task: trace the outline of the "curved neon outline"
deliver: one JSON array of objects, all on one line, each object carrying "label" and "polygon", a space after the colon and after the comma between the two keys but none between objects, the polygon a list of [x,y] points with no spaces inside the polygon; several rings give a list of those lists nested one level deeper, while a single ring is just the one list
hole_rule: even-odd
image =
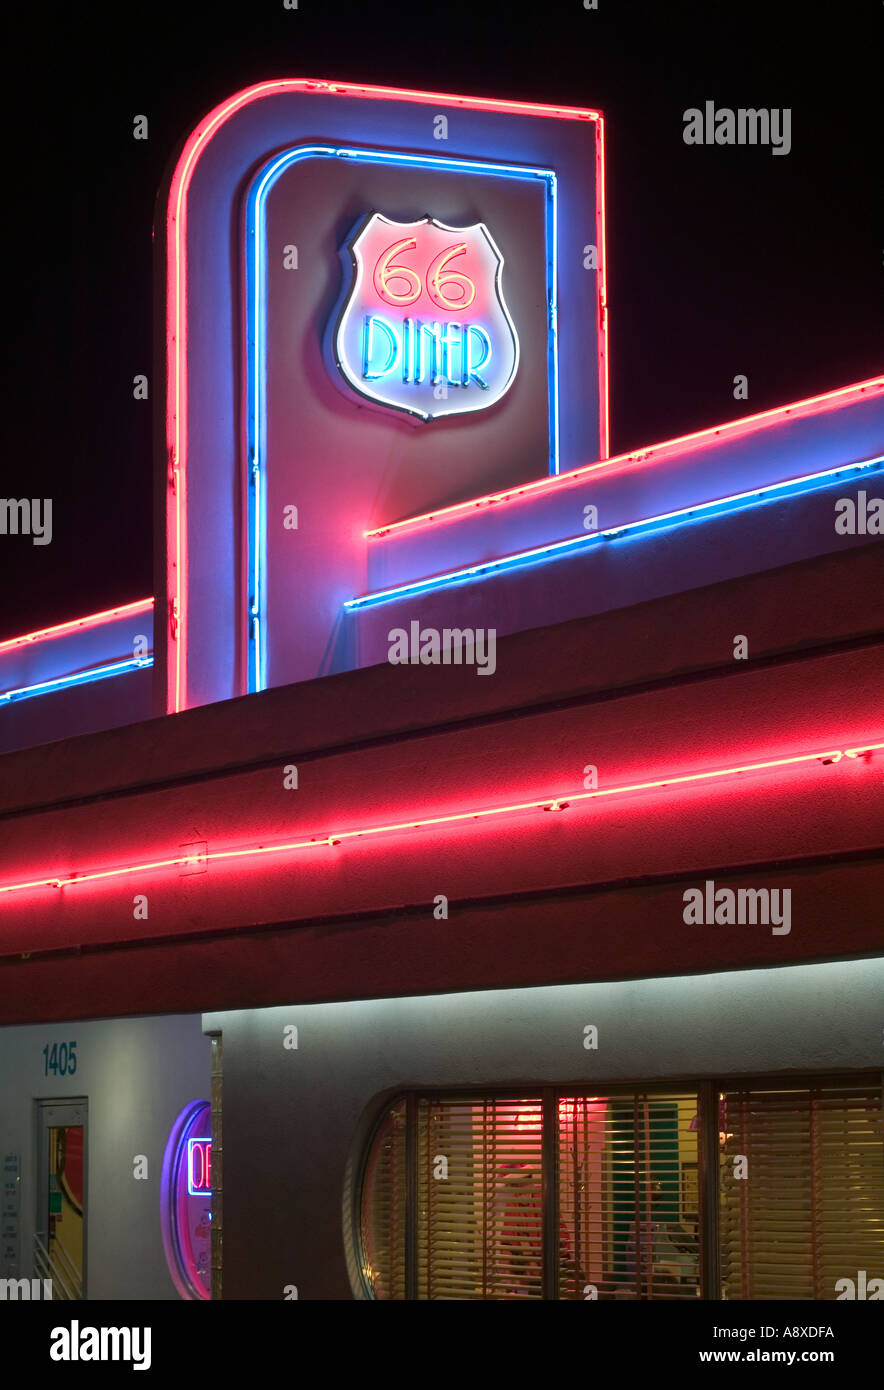
[{"label": "curved neon outline", "polygon": [[[811,752],[688,774],[668,774],[655,779],[588,791],[582,790],[524,802],[469,809],[446,814],[326,833],[297,841],[211,851],[201,858],[205,861],[225,861],[339,846],[343,842],[402,832],[483,820],[502,815],[531,811],[564,812],[576,803],[586,803],[608,797],[712,781],[726,777],[765,772],[817,762],[823,765],[839,764],[843,758],[868,760],[873,754],[884,750],[884,741],[868,741],[850,748]],[[102,870],[61,875],[0,886],[0,894],[47,888],[63,889],[87,882],[120,878],[130,874],[186,865],[192,861],[186,857],[176,856]]]},{"label": "curved neon outline", "polygon": [[189,1301],[210,1301],[210,1294],[200,1282],[195,1283],[189,1276],[180,1242],[177,1218],[177,1184],[181,1174],[182,1155],[186,1160],[188,1129],[205,1109],[210,1112],[210,1102],[198,1099],[186,1105],[177,1116],[165,1147],[162,1168],[160,1201],[161,1231],[167,1266],[174,1285],[181,1297]]},{"label": "curved neon outline", "polygon": [[[167,258],[166,277],[166,351],[167,373],[166,438],[168,457],[168,485],[175,502],[167,511],[167,579],[171,657],[167,664],[167,703],[171,712],[177,712],[187,704],[187,556],[186,439],[182,426],[187,407],[186,324],[186,254],[187,196],[198,159],[221,126],[246,105],[275,93],[313,92],[365,99],[393,100],[559,119],[596,122],[596,198],[600,259],[597,287],[600,321],[607,327],[605,296],[604,127],[599,111],[396,88],[375,87],[317,79],[280,79],[257,83],[237,93],[211,110],[188,136],[171,179],[166,217]],[[607,454],[607,346],[599,339],[600,402],[604,402],[601,448]]]}]

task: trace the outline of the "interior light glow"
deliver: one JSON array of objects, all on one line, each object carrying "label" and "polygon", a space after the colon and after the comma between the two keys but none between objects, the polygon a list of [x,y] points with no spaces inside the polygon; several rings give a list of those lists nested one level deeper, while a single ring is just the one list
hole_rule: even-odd
[{"label": "interior light glow", "polygon": [[0,653],[48,639],[58,638],[110,622],[116,619],[149,612],[154,608],[154,597],[147,598],[38,630],[0,641]]},{"label": "interior light glow", "polygon": [[[384,824],[337,831],[277,844],[247,846],[209,852],[199,857],[204,863],[249,859],[336,846],[346,842],[397,833],[480,821],[507,814],[537,811],[564,811],[583,803],[645,791],[654,791],[715,781],[723,778],[755,773],[765,773],[817,763],[826,766],[838,764],[845,755],[845,751],[836,749],[769,759],[687,774],[671,774],[644,781],[528,801],[478,808]],[[192,856],[177,855],[98,870],[76,871],[0,885],[0,894],[44,888],[61,888],[165,868],[178,867],[192,863]],[[863,751],[884,749],[884,742],[861,744]]]},{"label": "interior light glow", "polygon": [[595,532],[582,532],[576,536],[535,548],[510,554],[387,589],[374,591],[344,602],[344,609],[351,611],[358,610],[462,582],[474,581],[540,562],[559,558],[604,542],[633,539],[691,522],[701,522],[717,516],[776,501],[825,487],[850,475],[874,475],[884,463],[884,455],[874,459],[799,477],[769,486],[731,495]]},{"label": "interior light glow", "polygon": [[[169,627],[167,694],[170,713],[187,706],[188,572],[187,533],[187,333],[186,328],[188,195],[198,161],[222,126],[247,105],[274,94],[308,92],[360,99],[415,102],[427,105],[595,123],[597,186],[596,192],[599,260],[597,290],[599,325],[607,333],[604,177],[604,128],[600,113],[588,109],[560,107],[523,102],[310,79],[281,79],[253,84],[212,109],[188,137],[172,177],[167,212],[166,359],[167,363],[166,436],[169,462],[168,487],[173,498],[167,520]],[[601,454],[608,455],[608,412],[607,347],[601,336],[598,346]],[[556,459],[558,444],[558,390],[554,380]],[[551,355],[557,363],[557,349],[553,341]],[[548,214],[555,229],[555,209]]]},{"label": "interior light glow", "polygon": [[542,1127],[542,1108],[540,1104],[528,1102],[516,1113],[513,1123],[513,1128],[517,1131],[540,1131]]},{"label": "interior light glow", "polygon": [[856,402],[864,397],[884,393],[884,376],[880,376],[719,425],[674,438],[610,458],[605,453],[599,461],[497,493],[491,493],[367,531],[365,536],[374,539],[437,522],[447,521],[485,507],[512,502],[536,495],[546,495],[550,490],[579,484],[586,478],[602,470],[620,471],[656,462],[659,455],[677,450],[688,444],[707,444],[716,439],[723,441],[791,417],[800,418]]},{"label": "interior light glow", "polygon": [[118,661],[31,685],[12,689],[0,693],[0,703],[10,703],[49,693],[56,690],[101,680],[153,665],[153,656]]}]

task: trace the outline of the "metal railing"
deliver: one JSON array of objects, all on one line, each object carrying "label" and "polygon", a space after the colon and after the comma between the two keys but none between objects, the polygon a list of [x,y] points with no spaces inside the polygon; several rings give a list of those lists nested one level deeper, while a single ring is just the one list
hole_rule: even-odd
[{"label": "metal railing", "polygon": [[38,1277],[52,1279],[53,1298],[63,1301],[68,1300],[83,1300],[82,1274],[71,1259],[64,1247],[57,1243],[52,1257],[44,1243],[45,1235],[39,1233],[34,1235],[34,1266]]}]

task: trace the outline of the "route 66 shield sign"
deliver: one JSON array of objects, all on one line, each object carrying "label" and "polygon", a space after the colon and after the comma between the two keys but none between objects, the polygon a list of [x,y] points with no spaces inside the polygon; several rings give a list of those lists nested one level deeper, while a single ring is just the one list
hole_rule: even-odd
[{"label": "route 66 shield sign", "polygon": [[503,398],[515,378],[519,357],[518,335],[502,293],[503,258],[485,223],[453,228],[428,216],[414,222],[396,222],[375,211],[361,222],[341,253],[350,284],[333,335],[334,361],[349,387],[375,406],[404,413],[420,421],[487,409]]}]

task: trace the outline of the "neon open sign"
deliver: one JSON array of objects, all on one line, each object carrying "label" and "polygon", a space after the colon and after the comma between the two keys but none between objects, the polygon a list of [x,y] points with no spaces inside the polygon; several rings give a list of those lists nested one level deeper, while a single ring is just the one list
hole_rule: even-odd
[{"label": "neon open sign", "polygon": [[358,393],[379,405],[402,411],[422,420],[488,408],[504,395],[514,379],[519,359],[518,336],[503,297],[501,279],[504,259],[484,223],[454,228],[428,217],[412,223],[398,223],[374,212],[363,221],[346,249],[352,261],[352,283],[335,332],[335,357],[342,375]]},{"label": "neon open sign", "polygon": [[179,1114],[173,1126],[164,1152],[161,1192],[161,1224],[164,1249],[170,1275],[177,1290],[183,1298],[205,1300],[210,1298],[212,1213],[211,1208],[211,1138],[203,1136],[210,1127],[211,1110],[207,1100],[189,1102]]},{"label": "neon open sign", "polygon": [[188,1192],[190,1196],[211,1196],[211,1156],[212,1138],[194,1137],[188,1139],[187,1154]]}]

